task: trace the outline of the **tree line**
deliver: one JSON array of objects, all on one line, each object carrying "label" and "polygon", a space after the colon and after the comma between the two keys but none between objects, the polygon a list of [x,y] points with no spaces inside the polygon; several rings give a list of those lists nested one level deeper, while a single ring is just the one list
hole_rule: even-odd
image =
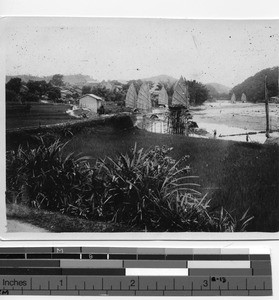
[{"label": "tree line", "polygon": [[[16,77],[9,80],[6,84],[6,102],[19,102],[23,103],[28,102],[37,102],[41,99],[45,98],[56,102],[60,101],[61,95],[61,88],[66,85],[63,80],[63,75],[59,74],[55,74],[49,82],[42,80],[38,81],[30,80],[27,83]],[[101,83],[93,86],[85,85],[82,88],[82,95],[91,93],[103,98],[106,101],[114,102],[120,105],[124,105],[126,96],[129,86],[133,83],[138,93],[143,81],[139,79],[137,80],[131,80],[124,84],[119,82],[116,80],[110,81],[111,88],[108,88]],[[190,105],[200,105],[210,97],[207,87],[201,83],[194,80],[190,81],[188,80],[187,82],[190,100]],[[169,81],[167,82],[160,82],[154,87],[155,82],[148,81],[149,86],[153,91],[158,91],[163,87],[165,88],[169,97],[169,105],[171,101],[174,90],[175,83]],[[158,102],[158,95],[155,93],[151,93],[151,99],[153,106],[157,106]]]},{"label": "tree line", "polygon": [[22,103],[29,102],[38,102],[44,95],[48,99],[54,101],[58,101],[61,97],[61,88],[64,84],[63,79],[63,75],[59,74],[55,74],[49,82],[44,81],[46,80],[36,81],[30,80],[26,83],[21,80],[21,78],[11,78],[6,84],[6,102]]},{"label": "tree line", "polygon": [[[100,84],[98,84],[92,87],[84,85],[82,89],[82,94],[87,94],[91,93],[104,98],[107,101],[111,101],[119,103],[124,104],[126,96],[129,86],[133,83],[137,93],[138,93],[143,81],[139,79],[137,80],[131,80],[124,84],[117,81],[109,81],[114,86],[121,87],[120,89],[116,88],[108,89]],[[206,86],[201,83],[194,80],[192,81],[188,80],[187,82],[190,100],[190,105],[200,105],[204,102],[210,97],[209,92]],[[150,89],[153,89],[153,91],[158,91],[162,89],[163,86],[166,90],[169,98],[169,104],[171,104],[172,97],[174,90],[175,83],[169,81],[167,82],[160,82],[154,87],[155,83],[151,81],[147,81]],[[151,99],[153,107],[158,105],[158,98],[156,94],[151,92]]]},{"label": "tree line", "polygon": [[[203,104],[206,100],[210,98],[210,96],[209,91],[205,85],[195,80],[187,80],[186,82],[188,89],[189,97],[190,101],[190,105],[194,106]],[[165,88],[168,95],[169,106],[172,102],[172,96],[174,92],[175,83],[171,83],[169,80],[168,82],[160,83],[158,85],[158,90],[159,90],[163,87]]]}]

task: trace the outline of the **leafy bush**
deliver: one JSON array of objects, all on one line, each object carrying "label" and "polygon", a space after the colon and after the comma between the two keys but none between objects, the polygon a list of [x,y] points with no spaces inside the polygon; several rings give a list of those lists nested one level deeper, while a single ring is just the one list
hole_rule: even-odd
[{"label": "leafy bush", "polygon": [[189,167],[178,169],[178,163],[168,156],[171,149],[155,147],[155,148],[145,152],[136,146],[124,155],[120,153],[116,159],[108,158],[97,162],[99,169],[103,171],[106,188],[105,200],[103,207],[103,211],[107,218],[116,222],[127,222],[131,225],[141,225],[150,228],[162,227],[159,214],[157,215],[160,205],[167,205],[166,200],[167,197],[173,198],[172,192],[190,188],[186,184],[180,183],[178,177],[188,173]]}]

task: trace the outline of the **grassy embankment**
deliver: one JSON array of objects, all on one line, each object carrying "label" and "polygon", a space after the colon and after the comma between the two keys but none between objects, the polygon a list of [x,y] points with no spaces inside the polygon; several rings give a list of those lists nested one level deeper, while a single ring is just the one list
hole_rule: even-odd
[{"label": "grassy embankment", "polygon": [[[31,106],[30,110],[24,110],[25,106],[21,105],[7,105],[6,112],[6,128],[10,129],[34,126],[49,125],[53,124],[66,123],[73,123],[79,121],[79,120],[72,116],[66,113],[66,110],[70,109],[71,105],[67,104],[49,103],[50,104],[38,103],[32,103],[32,102],[28,104]],[[118,113],[126,111],[130,111],[124,107],[118,106],[111,102],[106,102],[105,107],[105,113]]]},{"label": "grassy embankment", "polygon": [[34,103],[30,103],[31,107],[30,111],[26,111],[18,110],[12,106],[7,107],[6,126],[7,129],[18,128],[33,126],[47,125],[60,123],[67,122],[75,122],[76,119],[67,114],[66,110],[70,108],[70,105],[66,104],[50,104]]},{"label": "grassy embankment", "polygon": [[[65,149],[65,155],[71,152],[80,153],[91,156],[93,160],[107,156],[114,157],[117,152],[124,153],[137,142],[138,148],[147,149],[155,145],[173,147],[171,156],[179,160],[182,156],[189,155],[189,159],[185,162],[191,166],[191,175],[199,176],[196,182],[200,184],[199,190],[203,193],[208,193],[207,197],[212,199],[211,203],[212,209],[223,206],[234,215],[240,217],[246,209],[250,207],[250,214],[254,216],[247,230],[254,231],[278,231],[278,227],[279,173],[279,148],[275,145],[264,145],[192,138],[170,135],[157,134],[135,129],[123,131],[117,131],[110,127],[99,126],[91,129],[86,129],[84,133],[74,135]],[[9,215],[15,217],[20,217],[20,212]]]},{"label": "grassy embankment", "polygon": [[185,155],[189,155],[189,159],[186,163],[190,164],[191,170],[191,174],[199,176],[197,182],[201,185],[200,191],[204,193],[208,193],[208,197],[212,199],[211,204],[215,207],[224,206],[227,210],[240,217],[248,207],[251,213],[254,217],[247,230],[254,231],[279,231],[279,225],[279,147],[275,145],[265,145],[206,139],[190,138],[172,135],[156,134],[139,130],[133,130],[116,133],[102,127],[98,132],[93,133],[81,134],[74,136],[66,148],[66,152],[83,152],[84,155],[91,155],[94,159],[107,156],[114,156],[116,152],[126,153],[127,149],[137,143],[139,148],[148,148],[155,145],[173,147],[172,158],[179,159]]},{"label": "grassy embankment", "polygon": [[[197,182],[202,186],[198,189],[203,193],[208,193],[207,197],[212,199],[211,204],[213,208],[223,206],[235,215],[241,216],[248,207],[254,218],[247,229],[251,231],[279,231],[279,214],[278,210],[279,190],[279,147],[274,145],[264,145],[192,138],[170,135],[156,134],[135,129],[123,131],[116,130],[109,126],[96,126],[84,130],[74,135],[65,149],[65,154],[72,152],[89,155],[95,159],[107,156],[115,156],[117,152],[124,153],[137,142],[138,148],[147,149],[154,145],[173,147],[171,156],[177,160],[186,155],[190,156],[187,162],[191,168],[191,174],[200,176]],[[23,126],[33,124],[39,120],[43,126],[43,113],[28,119],[7,117],[7,124],[13,127],[18,127],[17,122]],[[20,211],[8,205],[8,217],[28,219],[26,212],[21,216]],[[60,117],[48,118],[56,106],[52,106],[51,111],[45,112],[45,120],[48,124],[52,123],[60,123],[66,120]],[[56,113],[64,116],[65,104],[62,110]],[[37,221],[29,221],[37,225],[40,218],[36,217]],[[9,140],[7,146],[9,149]]]}]

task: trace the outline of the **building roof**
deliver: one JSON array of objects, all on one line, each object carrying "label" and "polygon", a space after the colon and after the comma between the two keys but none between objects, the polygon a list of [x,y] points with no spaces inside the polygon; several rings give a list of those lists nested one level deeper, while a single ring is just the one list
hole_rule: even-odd
[{"label": "building roof", "polygon": [[87,96],[91,96],[90,97],[98,100],[103,101],[103,98],[99,97],[99,96],[92,94],[86,94],[81,97],[79,98],[81,99]]}]

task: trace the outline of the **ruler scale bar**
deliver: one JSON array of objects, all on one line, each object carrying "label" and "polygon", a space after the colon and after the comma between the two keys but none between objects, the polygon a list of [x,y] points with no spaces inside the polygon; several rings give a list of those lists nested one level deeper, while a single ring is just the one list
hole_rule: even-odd
[{"label": "ruler scale bar", "polygon": [[0,248],[0,295],[87,295],[98,296],[102,295],[125,296],[237,296],[272,296],[271,257],[268,249],[250,249],[246,248],[238,249],[227,248],[223,249],[213,248],[144,248],[98,247],[47,247],[13,248]]}]

